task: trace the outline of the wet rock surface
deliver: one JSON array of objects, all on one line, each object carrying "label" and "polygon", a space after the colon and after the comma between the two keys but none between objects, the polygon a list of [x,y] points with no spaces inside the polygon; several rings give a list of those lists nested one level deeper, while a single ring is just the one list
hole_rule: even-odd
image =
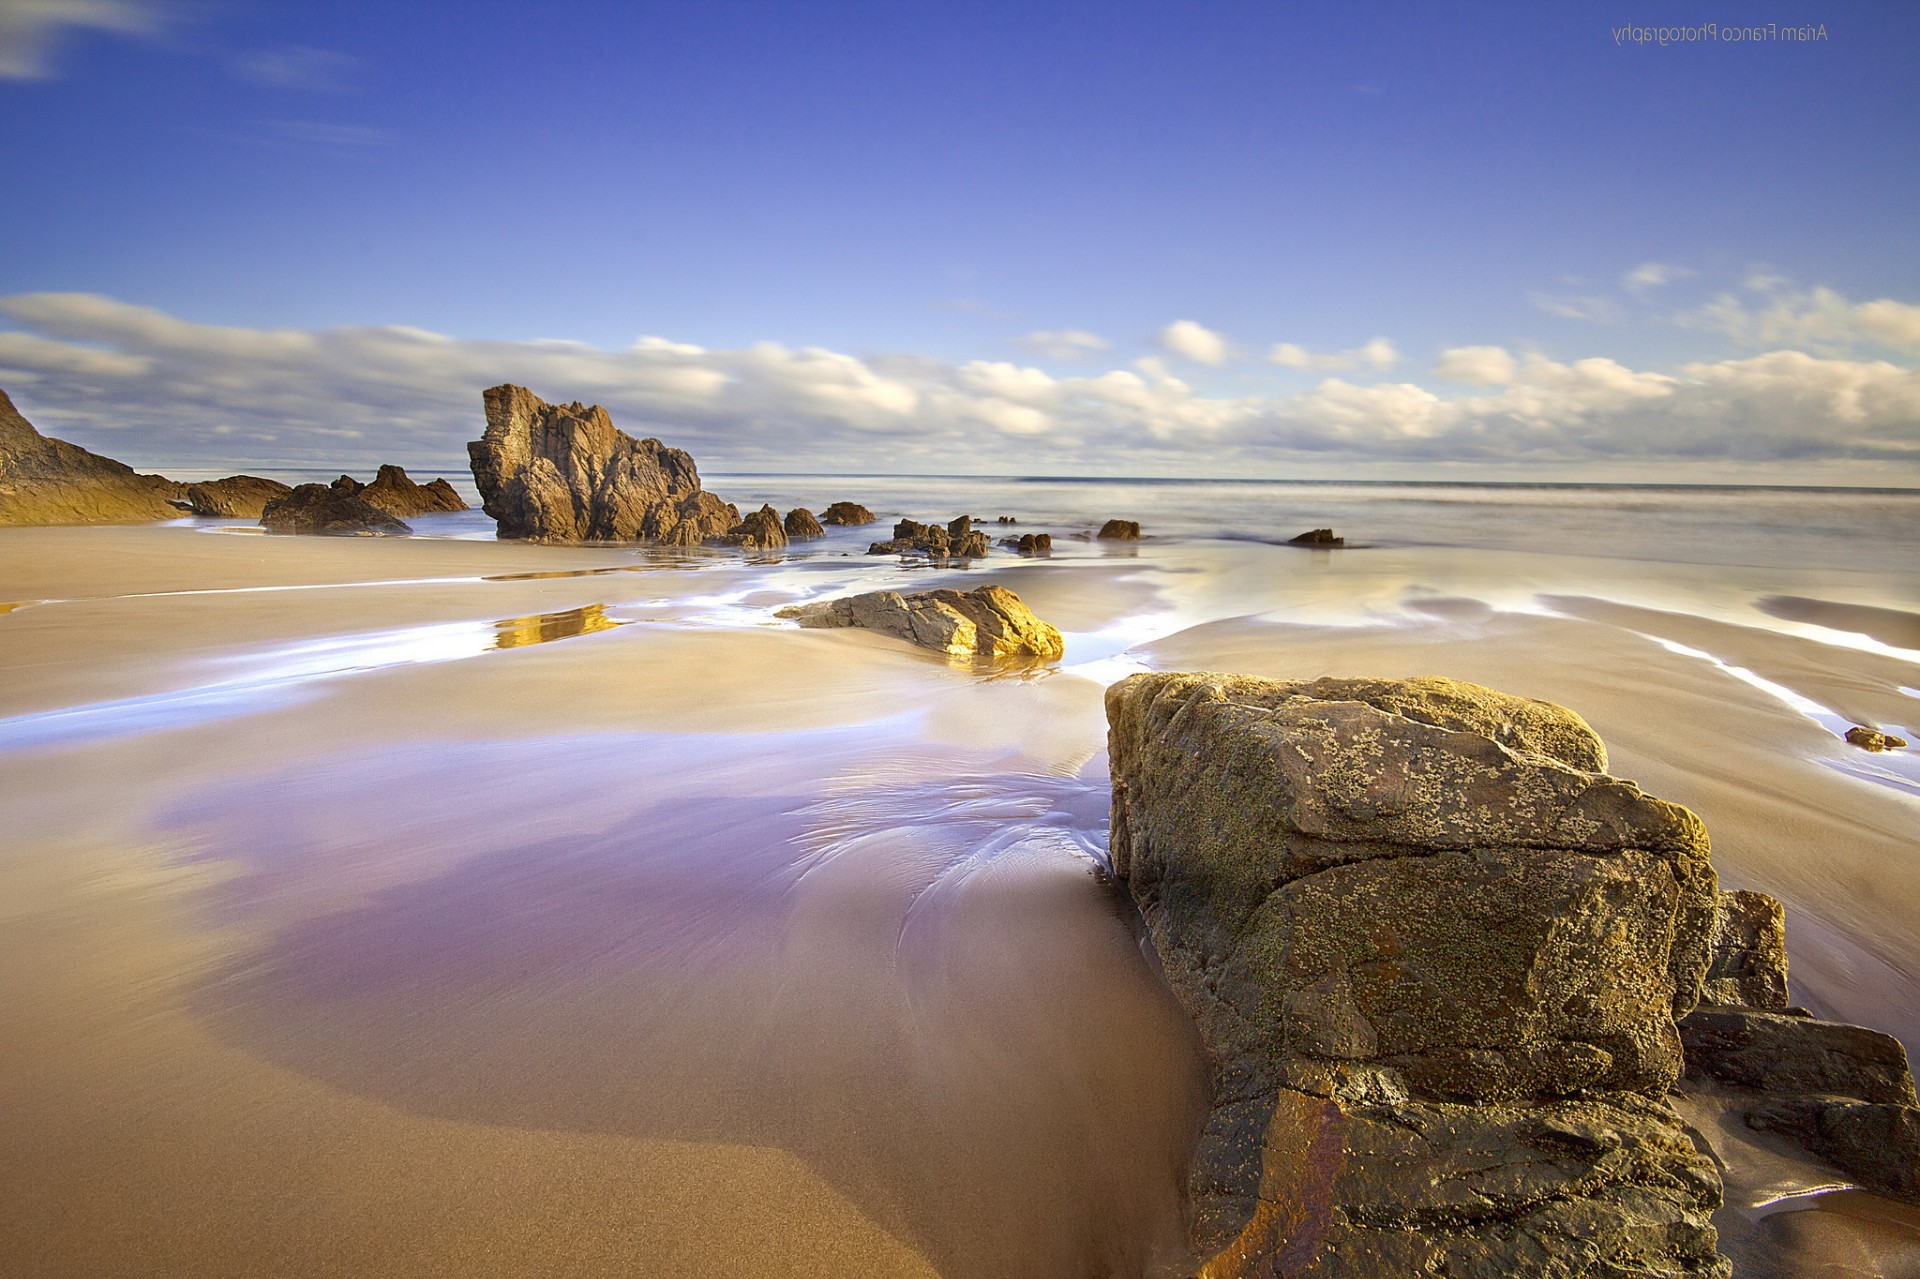
[{"label": "wet rock surface", "polygon": [[788,545],[789,538],[778,513],[772,505],[764,505],[758,510],[750,513],[728,531],[724,538],[727,543],[749,550],[770,550]]},{"label": "wet rock surface", "polygon": [[1136,521],[1118,519],[1108,519],[1097,532],[1096,538],[1102,540],[1138,540],[1141,535],[1140,524]]},{"label": "wet rock surface", "polygon": [[287,495],[292,491],[292,487],[279,481],[248,475],[235,475],[218,480],[189,484],[186,489],[186,499],[193,514],[205,517],[260,519],[267,503]]},{"label": "wet rock surface", "polygon": [[466,446],[485,512],[496,520],[500,537],[555,542],[639,540],[687,546],[723,537],[741,521],[737,509],[703,490],[693,458],[652,438],[637,440],[614,427],[607,412],[599,406],[548,404],[522,386],[502,385],[483,392],[487,424],[483,438]]},{"label": "wet rock surface", "polygon": [[1683,1065],[1675,1019],[1691,1010],[1708,969],[1718,898],[1704,828],[1693,814],[1604,774],[1605,747],[1577,715],[1556,706],[1447,680],[1285,683],[1206,673],[1137,675],[1109,689],[1113,867],[1139,905],[1171,986],[1196,1020],[1216,1072],[1216,1099],[1188,1178],[1203,1276],[1727,1275],[1708,1217],[1721,1201],[1718,1173],[1662,1098]]},{"label": "wet rock surface", "polygon": [[412,531],[407,524],[368,501],[363,495],[363,486],[344,474],[329,485],[314,483],[297,486],[286,495],[268,502],[263,509],[260,524],[271,533],[316,535],[405,534]]},{"label": "wet rock surface", "polygon": [[138,474],[129,466],[67,442],[44,436],[19,412],[5,392],[0,389],[0,526],[148,521],[180,517],[181,508],[174,503],[187,501],[187,486],[156,475]]},{"label": "wet rock surface", "polygon": [[903,519],[896,523],[891,540],[873,543],[869,548],[868,554],[889,554],[920,555],[938,559],[982,558],[988,555],[991,548],[985,532],[972,529],[971,516],[959,516],[944,526]]},{"label": "wet rock surface", "polygon": [[873,592],[778,610],[777,616],[792,619],[809,628],[860,627],[896,636],[933,650],[955,656],[1050,659],[1062,656],[1063,642],[1059,630],[1035,616],[1016,593],[998,586],[987,585],[967,593],[944,589],[906,596],[892,591]]}]

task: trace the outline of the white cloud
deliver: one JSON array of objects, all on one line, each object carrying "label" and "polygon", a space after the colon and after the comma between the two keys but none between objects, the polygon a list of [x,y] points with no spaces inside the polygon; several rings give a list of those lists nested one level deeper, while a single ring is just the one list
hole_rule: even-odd
[{"label": "white cloud", "polygon": [[1100,352],[1110,349],[1110,344],[1104,337],[1079,328],[1054,331],[1036,331],[1014,339],[1018,344],[1037,355],[1051,359],[1064,361],[1090,358]]},{"label": "white cloud", "polygon": [[1449,349],[1443,352],[1433,369],[1434,375],[1445,380],[1485,387],[1508,384],[1514,380],[1518,366],[1513,356],[1500,346],[1469,346]]},{"label": "white cloud", "polygon": [[1398,349],[1389,338],[1375,337],[1360,347],[1342,351],[1317,353],[1293,343],[1277,343],[1270,350],[1267,358],[1271,362],[1285,367],[1303,370],[1334,371],[1366,366],[1383,371],[1393,368],[1400,360]]},{"label": "white cloud", "polygon": [[233,58],[230,65],[235,76],[248,83],[269,88],[310,92],[346,93],[352,91],[365,64],[359,59],[339,51],[308,46],[284,45],[242,53]]},{"label": "white cloud", "polygon": [[1643,297],[1673,281],[1695,274],[1691,269],[1657,262],[1645,262],[1627,272],[1621,279],[1621,285],[1624,290],[1637,297]]},{"label": "white cloud", "polygon": [[[1796,465],[1810,458],[1920,468],[1920,372],[1894,364],[1776,351],[1656,374],[1600,357],[1563,362],[1488,346],[1445,350],[1434,372],[1481,389],[1458,397],[1406,382],[1359,385],[1335,376],[1297,394],[1235,397],[1202,395],[1151,356],[1128,368],[1066,378],[1006,360],[954,363],[908,354],[866,357],[773,343],[719,350],[652,336],[612,351],[573,341],[506,342],[460,339],[399,326],[277,331],[204,325],[94,294],[27,294],[0,299],[15,328],[0,332],[0,385],[18,394],[23,411],[83,443],[148,467],[310,465],[364,469],[379,461],[456,460],[482,427],[479,391],[504,380],[522,383],[549,399],[602,402],[624,429],[687,448],[707,467],[837,470],[1086,468],[1131,473],[1234,473],[1336,462],[1478,462],[1558,468],[1641,459]],[[1905,312],[1871,313],[1899,333]]]},{"label": "white cloud", "polygon": [[1621,309],[1617,303],[1606,297],[1590,295],[1556,295],[1536,292],[1529,295],[1530,303],[1538,309],[1561,318],[1601,324],[1612,323],[1621,317]]},{"label": "white cloud", "polygon": [[0,0],[0,79],[46,79],[55,75],[53,56],[60,41],[71,29],[91,29],[125,35],[152,35],[161,28],[161,14],[157,6],[140,0]]},{"label": "white cloud", "polygon": [[1879,347],[1920,354],[1920,307],[1885,298],[1856,304],[1832,288],[1818,287],[1802,293],[1777,276],[1756,275],[1748,280],[1748,291],[1761,295],[1762,301],[1749,305],[1732,293],[1723,293],[1704,306],[1675,318],[1680,324],[1721,331],[1748,347],[1803,346],[1834,355],[1864,347]]},{"label": "white cloud", "polygon": [[1182,319],[1171,324],[1161,331],[1158,337],[1159,344],[1170,352],[1192,361],[1218,368],[1225,362],[1228,352],[1228,345],[1224,336],[1206,328],[1195,321]]}]

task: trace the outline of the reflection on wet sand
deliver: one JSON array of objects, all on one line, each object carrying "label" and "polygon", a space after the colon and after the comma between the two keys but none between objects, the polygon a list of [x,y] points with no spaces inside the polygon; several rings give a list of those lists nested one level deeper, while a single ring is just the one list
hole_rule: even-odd
[{"label": "reflection on wet sand", "polygon": [[578,608],[526,617],[507,619],[495,623],[494,649],[503,649],[529,646],[609,630],[628,623],[623,620],[608,617],[605,604],[595,603]]},{"label": "reflection on wet sand", "polygon": [[[203,985],[196,1002],[225,1036],[299,1073],[415,1113],[503,1126],[784,1148],[799,1156],[876,1223],[922,1252],[944,1276],[1141,1275],[1151,1255],[1180,1247],[1180,1168],[1204,1109],[1204,1080],[1189,1026],[1141,956],[1126,907],[1093,874],[1104,839],[1105,779],[998,773],[875,727],[760,738],[631,737],[444,749],[435,766],[482,799],[466,820],[450,825],[393,758],[335,759],[309,776],[263,779],[190,797],[170,819],[199,842],[240,859],[240,874],[221,891],[222,915],[240,925],[273,921],[269,939]],[[288,814],[370,803],[406,835],[403,865],[305,834]],[[563,829],[578,802],[583,828],[534,839],[496,819],[509,809],[556,814]]]},{"label": "reflection on wet sand", "polygon": [[40,602],[41,601],[27,600],[26,601],[0,602],[0,615],[4,615]]}]

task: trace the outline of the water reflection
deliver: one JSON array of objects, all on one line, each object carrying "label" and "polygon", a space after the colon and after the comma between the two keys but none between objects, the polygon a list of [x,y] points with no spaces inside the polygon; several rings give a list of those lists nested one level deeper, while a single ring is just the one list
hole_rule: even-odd
[{"label": "water reflection", "polygon": [[529,646],[609,630],[628,623],[624,620],[608,617],[605,604],[596,603],[574,609],[525,617],[501,620],[495,624],[494,648],[503,649]]}]

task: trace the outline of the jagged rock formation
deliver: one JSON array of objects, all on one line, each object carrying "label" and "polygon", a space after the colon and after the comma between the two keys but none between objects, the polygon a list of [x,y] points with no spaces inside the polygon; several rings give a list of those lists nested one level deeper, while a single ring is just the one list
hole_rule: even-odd
[{"label": "jagged rock formation", "polygon": [[789,540],[778,513],[772,505],[764,505],[758,510],[751,513],[727,532],[724,541],[749,550],[770,550],[787,545]]},{"label": "jagged rock formation", "polygon": [[1714,1080],[1739,1099],[1748,1126],[1785,1136],[1869,1190],[1911,1203],[1920,1203],[1920,1109],[1906,1052],[1897,1039],[1866,1028],[1822,1021],[1789,1005],[1784,911],[1778,901],[1759,892],[1722,893],[1712,961],[1700,1006],[1679,1023],[1690,1078]]},{"label": "jagged rock formation", "polygon": [[814,540],[824,536],[826,532],[817,518],[807,508],[795,508],[788,512],[783,522],[786,535],[790,541]]},{"label": "jagged rock formation", "polygon": [[1287,545],[1330,548],[1344,546],[1344,538],[1335,535],[1331,528],[1318,528],[1298,535],[1288,540]]},{"label": "jagged rock formation", "polygon": [[838,501],[829,505],[821,516],[823,523],[829,526],[859,526],[875,522],[877,517],[870,509],[856,503],[845,501]]},{"label": "jagged rock formation", "polygon": [[1107,520],[1096,534],[1097,538],[1103,540],[1138,540],[1141,534],[1139,522],[1115,518]]},{"label": "jagged rock formation", "polygon": [[1035,616],[1016,593],[990,584],[967,593],[943,590],[905,596],[891,591],[873,592],[778,610],[777,616],[796,620],[808,628],[860,627],[894,635],[930,649],[956,656],[1053,659],[1063,655],[1063,641],[1059,630]]},{"label": "jagged rock formation", "polygon": [[1139,904],[1171,986],[1195,1018],[1216,1071],[1216,1100],[1189,1173],[1194,1235],[1208,1279],[1277,1275],[1323,1279],[1413,1275],[1726,1276],[1708,1217],[1720,1201],[1719,1175],[1662,1098],[1683,1064],[1675,1019],[1691,1011],[1708,968],[1717,897],[1705,830],[1693,814],[1604,774],[1605,747],[1577,715],[1552,705],[1446,680],[1283,683],[1226,675],[1149,673],[1116,684],[1107,694],[1113,786],[1111,865]]},{"label": "jagged rock formation", "polygon": [[349,535],[362,533],[403,534],[412,532],[408,525],[366,500],[362,486],[344,474],[330,485],[314,483],[297,486],[290,493],[265,504],[260,522],[269,532],[283,534]]},{"label": "jagged rock formation", "polygon": [[469,508],[446,479],[440,477],[423,486],[411,480],[402,468],[392,465],[380,465],[375,480],[359,490],[360,496],[372,505],[400,519],[428,513],[461,511]]},{"label": "jagged rock formation", "polygon": [[496,520],[500,537],[555,542],[643,540],[686,546],[724,537],[740,521],[737,509],[702,489],[695,464],[687,454],[651,438],[636,440],[615,428],[604,408],[579,404],[549,405],[524,387],[502,384],[483,392],[487,425],[483,438],[466,446],[485,512]]},{"label": "jagged rock formation", "polygon": [[136,473],[131,467],[61,440],[42,436],[0,389],[0,526],[147,521],[180,517],[182,509],[174,503],[186,501],[186,486],[161,477]]},{"label": "jagged rock formation", "polygon": [[924,524],[905,518],[896,524],[891,541],[871,543],[868,554],[904,554],[923,555],[932,558],[979,558],[989,555],[990,545],[985,532],[972,529],[972,517],[963,515],[955,518],[946,527]]},{"label": "jagged rock formation", "polygon": [[207,517],[260,519],[267,503],[287,495],[292,491],[291,486],[274,480],[248,475],[235,475],[218,480],[189,484],[185,492],[192,514]]},{"label": "jagged rock formation", "polygon": [[1001,539],[1000,546],[1014,550],[1021,556],[1036,557],[1050,556],[1052,549],[1052,536],[1046,533],[1034,534],[1021,534],[1018,538],[1010,537]]}]

